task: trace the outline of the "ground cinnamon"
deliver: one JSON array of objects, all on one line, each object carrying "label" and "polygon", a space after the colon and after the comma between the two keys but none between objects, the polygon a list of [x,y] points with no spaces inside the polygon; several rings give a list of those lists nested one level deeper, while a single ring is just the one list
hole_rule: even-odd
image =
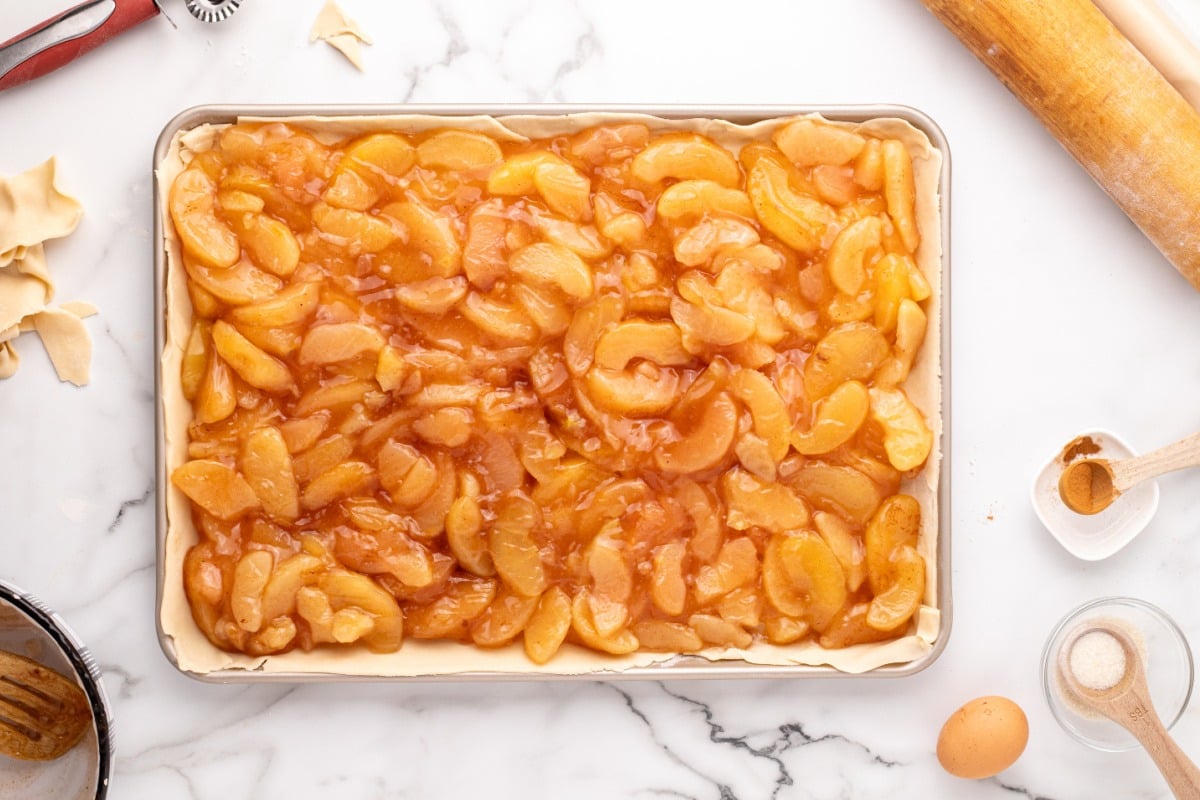
[{"label": "ground cinnamon", "polygon": [[1111,469],[1105,461],[1088,459],[1071,464],[1062,474],[1059,483],[1059,492],[1065,505],[1073,511],[1082,514],[1095,514],[1108,507],[1115,498]]},{"label": "ground cinnamon", "polygon": [[1060,457],[1063,464],[1067,464],[1079,458],[1097,454],[1101,449],[1100,445],[1090,436],[1085,435],[1074,438],[1063,450]]}]

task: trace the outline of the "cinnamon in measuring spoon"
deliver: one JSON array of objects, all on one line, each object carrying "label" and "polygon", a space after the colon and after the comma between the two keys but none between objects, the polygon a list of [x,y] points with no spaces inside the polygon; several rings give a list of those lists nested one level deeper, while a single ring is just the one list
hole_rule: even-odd
[{"label": "cinnamon in measuring spoon", "polygon": [[1074,512],[1089,515],[1099,513],[1109,506],[1118,494],[1114,488],[1111,468],[1106,460],[1085,459],[1071,464],[1063,472],[1059,481],[1059,492],[1064,504]]}]

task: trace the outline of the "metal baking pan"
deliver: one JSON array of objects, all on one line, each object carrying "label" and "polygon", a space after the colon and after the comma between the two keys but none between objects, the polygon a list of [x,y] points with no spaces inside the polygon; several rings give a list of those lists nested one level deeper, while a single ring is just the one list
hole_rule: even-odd
[{"label": "metal baking pan", "polygon": [[202,125],[231,123],[240,118],[436,115],[445,117],[538,115],[555,116],[584,113],[641,114],[670,119],[719,119],[743,125],[779,117],[818,113],[833,121],[860,122],[882,118],[902,119],[924,134],[943,159],[938,180],[941,258],[940,364],[941,436],[934,446],[941,452],[937,494],[936,588],[940,625],[931,649],[912,661],[887,665],[859,673],[844,672],[827,665],[760,665],[734,659],[715,661],[686,654],[652,666],[581,673],[475,671],[404,676],[225,669],[202,672],[191,671],[180,665],[173,639],[164,632],[162,612],[166,580],[167,492],[171,489],[166,465],[161,360],[166,341],[165,308],[166,259],[163,225],[160,212],[163,187],[154,181],[155,358],[157,515],[157,548],[158,560],[156,622],[160,644],[167,659],[186,676],[209,682],[255,682],[471,680],[632,679],[829,678],[906,677],[924,670],[943,653],[951,631],[952,618],[950,522],[951,518],[950,357],[950,152],[944,133],[930,117],[911,107],[887,104],[855,105],[725,105],[714,106],[652,105],[418,105],[205,105],[185,110],[166,123],[154,148],[152,170],[165,158],[174,136]]}]

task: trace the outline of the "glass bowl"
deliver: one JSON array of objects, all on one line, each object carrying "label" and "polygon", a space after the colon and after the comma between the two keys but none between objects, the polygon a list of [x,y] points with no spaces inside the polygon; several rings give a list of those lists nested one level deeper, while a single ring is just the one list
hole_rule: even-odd
[{"label": "glass bowl", "polygon": [[33,597],[0,580],[0,649],[31,659],[75,680],[86,696],[91,708],[93,724],[78,744],[57,759],[46,761],[23,761],[0,754],[0,796],[6,800],[104,800],[107,794],[112,765],[112,733],[110,708],[96,668],[86,649],[61,619]]},{"label": "glass bowl", "polygon": [[1152,702],[1168,730],[1180,719],[1189,702],[1194,679],[1192,654],[1183,632],[1164,611],[1146,601],[1125,597],[1104,597],[1087,602],[1068,613],[1052,630],[1043,651],[1042,676],[1044,693],[1053,716],[1067,733],[1084,744],[1102,751],[1116,752],[1129,750],[1140,746],[1136,739],[1121,726],[1087,709],[1081,708],[1064,693],[1056,667],[1060,649],[1073,631],[1082,623],[1094,620],[1114,620],[1132,630],[1141,641],[1147,679]]}]

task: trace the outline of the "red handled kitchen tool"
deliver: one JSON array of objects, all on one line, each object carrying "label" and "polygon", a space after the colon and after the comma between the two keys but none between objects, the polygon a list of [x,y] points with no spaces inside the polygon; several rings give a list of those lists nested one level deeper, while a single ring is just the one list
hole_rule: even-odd
[{"label": "red handled kitchen tool", "polygon": [[[160,10],[157,0],[88,0],[22,33],[0,45],[0,91],[44,75],[63,66],[121,33],[158,14]],[[184,0],[184,5],[193,16],[205,22],[215,22],[227,19],[238,7],[243,0]]]}]

